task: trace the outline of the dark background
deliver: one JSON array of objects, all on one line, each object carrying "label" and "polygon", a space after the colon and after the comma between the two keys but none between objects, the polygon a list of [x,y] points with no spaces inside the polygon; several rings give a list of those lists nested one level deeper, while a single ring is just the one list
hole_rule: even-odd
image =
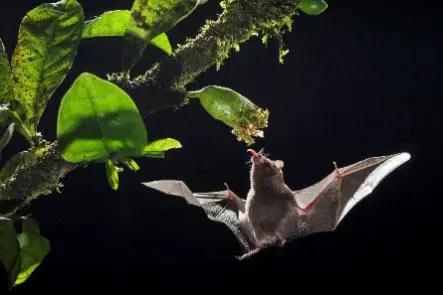
[{"label": "dark background", "polygon": [[[343,286],[349,276],[364,282],[366,287],[401,276],[400,284],[409,286],[441,263],[437,241],[441,232],[439,210],[440,197],[441,147],[439,140],[442,123],[440,101],[443,97],[442,65],[443,19],[438,5],[429,1],[329,1],[329,10],[317,17],[296,16],[293,32],[284,37],[291,51],[284,65],[277,64],[277,42],[270,42],[266,49],[257,39],[244,44],[239,54],[234,54],[218,72],[212,69],[203,74],[189,89],[215,84],[231,87],[271,111],[270,126],[266,131],[266,139],[257,143],[255,148],[265,147],[271,158],[285,159],[286,181],[295,189],[312,184],[331,171],[333,161],[346,165],[366,157],[408,151],[413,158],[385,180],[370,197],[356,206],[335,232],[318,234],[293,241],[283,248],[267,250],[245,262],[237,262],[234,257],[241,251],[235,239],[225,226],[208,221],[200,210],[186,205],[182,200],[168,197],[144,188],[139,182],[161,178],[182,179],[194,190],[222,189],[225,181],[241,196],[248,191],[248,167],[245,146],[235,140],[226,126],[210,118],[196,102],[178,111],[163,111],[145,119],[150,137],[174,137],[182,141],[184,149],[170,153],[167,160],[140,159],[142,170],[136,174],[129,172],[122,173],[119,192],[114,192],[108,187],[103,165],[94,165],[74,171],[64,181],[63,193],[40,198],[28,209],[40,221],[42,231],[51,241],[52,251],[28,282],[14,290],[13,294],[28,294],[32,291],[64,291],[98,289],[104,291],[139,288],[145,293],[155,286],[165,289],[180,287],[207,289],[210,281],[215,283],[214,289],[243,281],[242,285],[261,288],[287,286],[295,290],[302,286]],[[78,74],[86,70],[102,75],[119,69],[121,40],[109,38],[82,42],[73,70],[51,101],[41,123],[41,130],[46,138],[54,139],[56,114],[61,97]],[[9,53],[14,49],[19,22],[26,12],[44,1],[16,0],[0,8],[0,35]],[[212,0],[169,33],[171,41],[176,44],[195,34],[205,18],[214,18],[219,11],[218,1]],[[130,8],[132,0],[120,1],[81,1],[88,18],[109,10]],[[26,147],[17,135],[4,154],[5,158]],[[143,61],[145,68],[162,54],[157,49],[149,48]],[[133,97],[141,107],[146,97]]]}]

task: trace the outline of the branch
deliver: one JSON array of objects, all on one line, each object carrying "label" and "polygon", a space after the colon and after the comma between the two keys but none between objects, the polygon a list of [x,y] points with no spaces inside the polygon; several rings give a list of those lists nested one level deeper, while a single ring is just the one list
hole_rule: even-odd
[{"label": "branch", "polygon": [[[5,180],[0,185],[0,215],[9,215],[13,214],[39,196],[51,194],[54,190],[58,190],[60,186],[60,179],[77,167],[76,166],[63,160],[57,149],[56,143],[47,143],[40,147],[36,147],[18,154],[11,158],[3,168],[2,173],[8,173]],[[11,169],[8,169],[10,165]]]},{"label": "branch", "polygon": [[[131,80],[122,74],[116,73],[110,75],[109,79],[125,88],[129,93],[135,97],[149,96],[145,107],[149,113],[163,108],[179,106],[185,102],[186,85],[193,81],[211,66],[216,65],[218,69],[228,57],[232,51],[239,51],[239,45],[254,36],[261,36],[264,42],[271,37],[277,37],[280,41],[285,31],[290,30],[292,23],[292,18],[297,12],[298,0],[226,0],[221,2],[223,10],[216,21],[208,21],[196,37],[187,41],[176,49],[172,58],[165,58],[155,64],[143,74]],[[37,152],[34,148],[16,155],[35,154],[35,158],[20,167],[4,178],[0,186],[0,214],[13,214],[34,199],[42,195],[47,195],[60,188],[60,179],[77,167],[64,161],[57,149],[56,143],[45,143]]]},{"label": "branch", "polygon": [[223,10],[216,21],[208,21],[195,38],[187,40],[185,44],[178,46],[172,57],[165,57],[140,76],[130,79],[124,73],[114,73],[109,75],[109,79],[123,87],[134,97],[141,97],[148,96],[143,102],[146,112],[152,112],[165,108],[179,106],[186,102],[186,86],[209,68],[215,64],[219,69],[224,60],[228,58],[232,51],[239,51],[240,45],[255,36],[261,36],[264,43],[270,38],[274,37],[281,41],[283,34],[291,29],[293,16],[297,14],[298,0],[226,0],[221,3]]}]

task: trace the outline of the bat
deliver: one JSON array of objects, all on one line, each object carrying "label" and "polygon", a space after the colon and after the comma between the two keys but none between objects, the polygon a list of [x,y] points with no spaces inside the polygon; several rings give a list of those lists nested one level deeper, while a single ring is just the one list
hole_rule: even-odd
[{"label": "bat", "polygon": [[202,208],[209,219],[223,223],[229,227],[241,245],[245,253],[240,259],[247,258],[265,248],[272,246],[282,246],[288,241],[304,236],[320,232],[333,231],[354,206],[371,193],[384,178],[401,165],[410,159],[410,154],[402,153],[386,156],[368,158],[354,164],[340,168],[334,163],[334,168],[331,173],[318,182],[306,188],[298,190],[292,190],[285,183],[283,172],[284,163],[280,160],[273,160],[249,148],[248,152],[251,158],[250,182],[251,186],[246,199],[240,198],[226,186],[225,190],[211,192],[193,193],[184,182],[177,180],[161,180],[142,183],[148,187],[167,194],[184,198],[190,204]]}]

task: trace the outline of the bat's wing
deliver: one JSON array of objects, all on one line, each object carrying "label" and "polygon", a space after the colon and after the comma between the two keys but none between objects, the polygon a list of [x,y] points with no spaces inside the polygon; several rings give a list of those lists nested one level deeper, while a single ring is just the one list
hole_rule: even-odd
[{"label": "bat's wing", "polygon": [[344,217],[357,203],[370,194],[383,179],[398,167],[410,159],[409,153],[401,153],[395,155],[369,158],[359,162],[342,168],[338,168],[318,183],[305,189],[294,192],[295,197],[300,214],[299,217],[299,230],[298,235],[304,235],[315,232],[328,231],[334,230],[339,223]]},{"label": "bat's wing", "polygon": [[255,248],[251,238],[251,232],[248,225],[241,217],[243,213],[245,201],[237,196],[229,190],[218,191],[214,192],[194,193],[188,188],[184,182],[175,180],[162,180],[143,183],[143,184],[148,187],[159,191],[169,195],[172,195],[184,198],[188,203],[202,208],[206,214],[208,218],[214,221],[223,223],[229,227],[236,237],[245,251],[248,252]]}]

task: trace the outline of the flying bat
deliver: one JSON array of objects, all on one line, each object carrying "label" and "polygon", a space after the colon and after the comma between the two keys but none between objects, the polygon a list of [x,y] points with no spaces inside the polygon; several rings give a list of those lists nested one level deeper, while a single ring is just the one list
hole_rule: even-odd
[{"label": "flying bat", "polygon": [[240,259],[248,257],[258,252],[264,248],[276,245],[283,246],[287,241],[318,232],[333,231],[353,207],[372,192],[379,183],[383,179],[395,169],[410,159],[410,154],[406,153],[369,158],[345,167],[339,168],[334,162],[334,168],[332,172],[316,184],[300,190],[293,190],[287,186],[284,179],[283,170],[284,163],[280,160],[273,160],[249,148],[248,152],[251,158],[250,182],[251,186],[246,199],[240,198],[226,186],[226,190],[200,193],[193,193],[184,182],[177,180],[162,180],[142,183],[146,186],[166,194],[184,198],[190,204],[202,208],[209,219],[223,223],[229,227],[240,243],[245,253]]}]

